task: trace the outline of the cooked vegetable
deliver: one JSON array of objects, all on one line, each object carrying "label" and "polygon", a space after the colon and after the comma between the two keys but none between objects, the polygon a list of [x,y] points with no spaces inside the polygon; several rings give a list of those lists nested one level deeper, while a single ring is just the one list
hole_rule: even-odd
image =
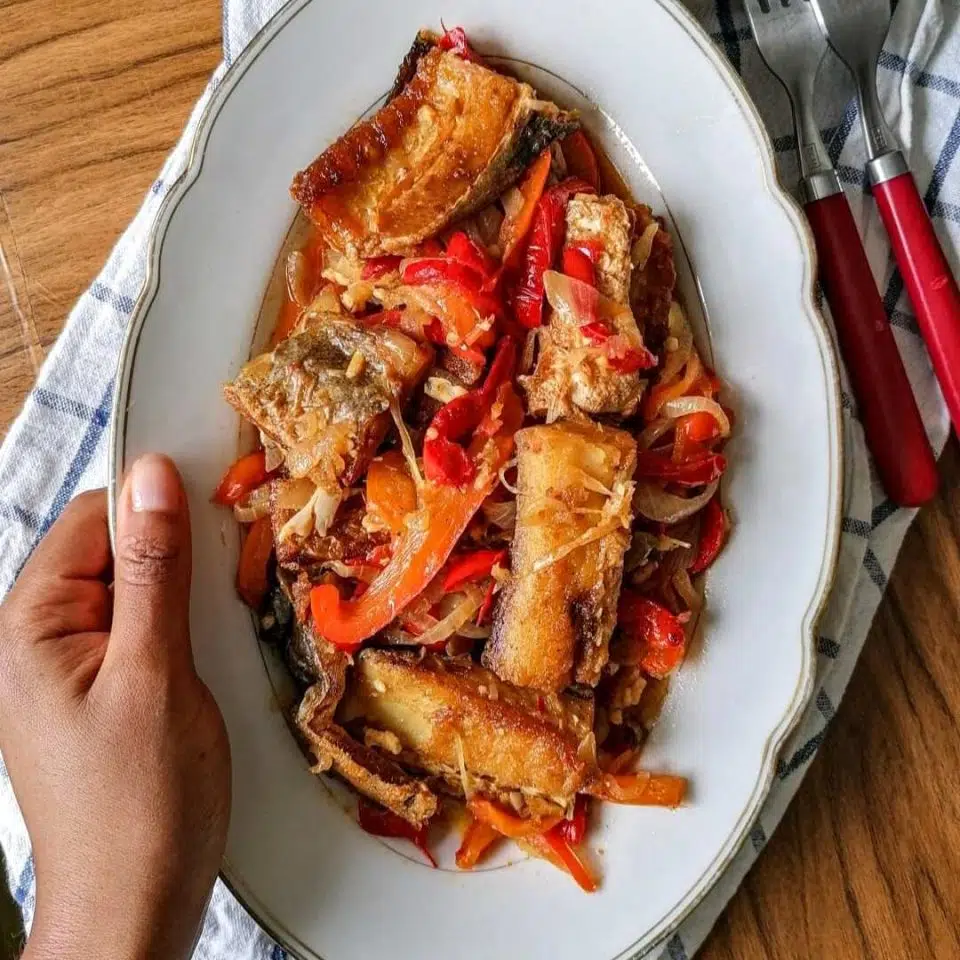
[{"label": "cooked vegetable", "polygon": [[718,556],[723,546],[726,536],[726,518],[717,493],[710,499],[704,508],[701,517],[700,538],[696,555],[688,569],[690,574],[698,574],[709,568]]},{"label": "cooked vegetable", "polygon": [[554,828],[566,842],[575,846],[579,845],[585,837],[587,826],[587,808],[588,804],[587,797],[581,794],[577,798],[572,817],[562,821]]},{"label": "cooked vegetable", "polygon": [[520,201],[515,210],[508,211],[500,229],[499,242],[502,252],[502,260],[505,267],[512,268],[519,264],[524,242],[531,228],[536,210],[550,171],[551,161],[549,150],[544,150],[528,169],[517,191]]},{"label": "cooked vegetable", "polygon": [[570,844],[555,830],[545,834],[527,837],[519,841],[520,846],[537,856],[547,860],[571,876],[585,892],[592,893],[598,889],[598,882],[586,864],[579,850]]},{"label": "cooked vegetable", "polygon": [[593,188],[584,181],[572,178],[544,191],[535,208],[528,242],[519,279],[512,292],[511,305],[520,324],[529,329],[539,327],[542,322],[544,291],[544,274],[551,269],[559,256],[564,234],[566,206],[571,197],[579,193],[591,192]]},{"label": "cooked vegetable", "polygon": [[253,610],[259,610],[269,589],[269,581],[268,576],[270,559],[273,552],[273,541],[270,518],[264,517],[252,523],[248,530],[242,546],[236,580],[236,588],[244,602]]},{"label": "cooked vegetable", "polygon": [[402,453],[396,450],[389,450],[372,461],[367,471],[366,486],[367,507],[368,515],[375,524],[382,524],[395,534],[403,533],[407,518],[417,510],[417,489]]},{"label": "cooked vegetable", "polygon": [[372,804],[360,797],[358,804],[358,824],[368,833],[376,836],[392,838],[400,838],[410,840],[425,856],[435,869],[437,864],[427,845],[427,826],[416,828],[408,822],[390,811]]},{"label": "cooked vegetable", "polygon": [[622,804],[675,807],[681,804],[685,796],[687,783],[685,778],[669,775],[639,772],[627,774],[619,774],[605,773],[587,789],[591,795],[607,801]]},{"label": "cooked vegetable", "polygon": [[600,173],[596,155],[586,135],[582,130],[578,130],[563,139],[560,144],[570,175],[580,178],[590,184],[597,192],[600,188]]},{"label": "cooked vegetable", "polygon": [[631,591],[624,591],[620,598],[618,617],[623,642],[618,648],[618,662],[622,664],[638,664],[647,673],[657,678],[663,678],[673,671],[683,659],[686,649],[686,636],[682,625],[675,614],[657,601]]},{"label": "cooked vegetable", "polygon": [[721,476],[726,467],[726,458],[721,454],[716,454],[705,451],[694,452],[681,462],[677,462],[671,457],[648,450],[643,450],[638,453],[636,475],[638,479],[654,479],[687,487],[697,487],[714,482]]},{"label": "cooked vegetable", "polygon": [[515,349],[510,338],[503,338],[498,346],[497,353],[482,387],[446,403],[435,415],[427,431],[424,441],[424,469],[428,480],[438,484],[461,487],[472,482],[477,474],[477,464],[459,442],[478,429],[483,419],[489,415],[499,388],[511,378],[515,360]]},{"label": "cooked vegetable", "polygon": [[471,816],[464,832],[462,842],[456,853],[455,858],[456,865],[461,869],[472,869],[480,860],[486,852],[502,835],[488,823],[484,821]]},{"label": "cooked vegetable", "polygon": [[634,511],[648,519],[668,524],[676,523],[693,515],[705,506],[713,496],[718,486],[718,481],[713,481],[701,493],[689,498],[681,497],[668,493],[658,484],[643,482],[637,482],[633,500]]},{"label": "cooked vegetable", "polygon": [[266,482],[270,475],[266,468],[264,450],[259,450],[241,457],[230,466],[221,479],[212,497],[213,502],[225,506],[232,506]]},{"label": "cooked vegetable", "polygon": [[478,428],[468,451],[472,463],[480,464],[476,480],[463,491],[456,487],[427,483],[422,490],[420,508],[397,539],[392,560],[358,601],[342,601],[335,585],[325,584],[314,587],[311,593],[311,609],[315,624],[322,635],[342,649],[355,650],[368,638],[384,627],[422,591],[446,561],[467,525],[497,482],[497,471],[510,458],[514,443],[513,435],[518,423],[515,412],[519,403],[509,384],[503,384],[498,391],[497,399]]},{"label": "cooked vegetable", "polygon": [[479,550],[451,557],[443,582],[444,590],[449,592],[455,590],[468,583],[474,583],[489,576],[494,566],[502,565],[507,555],[507,549],[498,550]]}]

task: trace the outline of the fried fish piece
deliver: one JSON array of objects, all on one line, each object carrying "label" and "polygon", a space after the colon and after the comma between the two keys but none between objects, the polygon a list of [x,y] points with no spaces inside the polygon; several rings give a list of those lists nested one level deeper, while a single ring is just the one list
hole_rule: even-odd
[{"label": "fried fish piece", "polygon": [[294,178],[290,192],[330,246],[355,257],[412,253],[417,244],[439,232],[445,225],[484,206],[513,184],[533,159],[553,141],[577,129],[576,116],[538,98],[532,87],[431,44],[427,51],[422,33],[399,74],[404,88],[370,119],[360,121]]},{"label": "fried fish piece", "polygon": [[368,728],[394,735],[400,746],[399,762],[439,778],[457,794],[476,792],[511,804],[520,813],[537,814],[569,809],[578,791],[596,774],[592,700],[518,689],[501,682],[494,674],[466,659],[446,659],[430,654],[421,659],[412,653],[368,648],[357,657],[339,716],[344,725],[360,722]]},{"label": "fried fish piece", "polygon": [[222,389],[227,400],[284,454],[285,465],[292,478],[308,477],[318,487],[332,493],[353,482],[362,473],[391,423],[390,406],[402,404],[430,367],[434,350],[386,327],[368,327],[333,313],[314,316],[309,329],[285,339],[270,353],[262,354],[245,365],[235,380]]},{"label": "fried fish piece", "polygon": [[625,552],[630,542],[632,479],[636,464],[636,442],[627,432],[580,421],[529,427],[516,433],[518,487],[516,528],[511,550],[511,575],[495,613],[492,635],[483,653],[483,663],[503,679],[517,685],[557,691],[575,682],[595,687],[609,656],[609,642],[615,623]]},{"label": "fried fish piece", "polygon": [[[605,414],[629,416],[636,411],[644,389],[644,382],[637,372],[622,372],[613,366],[605,353],[609,344],[597,344],[582,332],[583,316],[565,297],[552,295],[551,288],[555,282],[548,273],[545,283],[552,308],[540,333],[539,353],[533,374],[519,379],[526,392],[529,412],[546,418],[548,423],[562,417]],[[646,349],[630,307],[632,216],[618,197],[578,194],[569,201],[566,216],[568,245],[587,248],[593,253],[598,291],[604,298],[602,319],[612,335],[631,348]]]},{"label": "fried fish piece", "polygon": [[356,741],[341,727],[328,721],[324,692],[312,687],[306,693],[298,711],[297,725],[315,758],[314,773],[335,773],[349,783],[360,793],[378,803],[418,828],[423,827],[438,811],[438,798],[423,782],[407,773],[397,764],[373,748]]}]

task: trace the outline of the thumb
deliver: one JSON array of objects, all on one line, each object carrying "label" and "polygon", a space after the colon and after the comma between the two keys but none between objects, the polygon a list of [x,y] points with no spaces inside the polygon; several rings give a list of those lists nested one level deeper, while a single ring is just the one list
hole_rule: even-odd
[{"label": "thumb", "polygon": [[133,464],[119,497],[116,522],[115,591],[113,623],[106,659],[145,658],[163,664],[192,663],[189,634],[189,598],[191,567],[190,527],[186,497],[178,471],[170,458],[148,453]]}]

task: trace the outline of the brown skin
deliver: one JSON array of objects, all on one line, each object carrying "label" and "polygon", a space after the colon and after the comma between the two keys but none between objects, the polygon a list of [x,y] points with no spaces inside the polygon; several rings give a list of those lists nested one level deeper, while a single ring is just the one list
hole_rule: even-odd
[{"label": "brown skin", "polygon": [[230,759],[225,726],[211,693],[195,673],[190,643],[188,613],[191,554],[187,502],[175,466],[166,458],[150,455],[134,464],[118,503],[117,558],[111,559],[104,491],[77,496],[39,545],[0,610],[0,745],[32,840],[37,878],[37,909],[25,959],[81,956],[122,960],[188,957],[224,850],[230,803]]}]

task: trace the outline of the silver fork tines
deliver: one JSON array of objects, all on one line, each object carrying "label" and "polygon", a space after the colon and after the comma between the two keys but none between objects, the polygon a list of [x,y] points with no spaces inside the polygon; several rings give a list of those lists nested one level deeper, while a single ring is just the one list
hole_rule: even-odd
[{"label": "silver fork tines", "polygon": [[790,99],[797,137],[803,190],[808,199],[816,199],[839,192],[841,188],[820,135],[813,109],[815,84],[819,69],[828,48],[809,0],[744,0],[746,9],[760,53],[769,68],[783,85]]}]

